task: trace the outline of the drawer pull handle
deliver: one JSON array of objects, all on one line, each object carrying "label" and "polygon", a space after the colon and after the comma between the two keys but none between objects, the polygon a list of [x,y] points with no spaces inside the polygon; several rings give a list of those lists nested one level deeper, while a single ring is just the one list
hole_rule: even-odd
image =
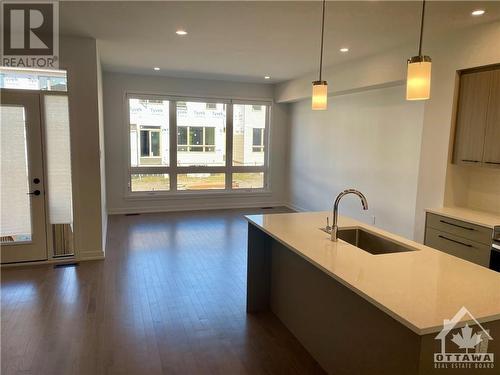
[{"label": "drawer pull handle", "polygon": [[460,160],[464,162],[470,162],[477,163],[480,161],[478,160],[464,159]]},{"label": "drawer pull handle", "polygon": [[446,224],[457,227],[471,231],[473,231],[476,229],[472,228],[471,228],[456,224],[455,223],[449,222],[445,220],[440,220],[440,222]]},{"label": "drawer pull handle", "polygon": [[491,164],[500,165],[500,162],[495,162],[487,161],[484,163]]},{"label": "drawer pull handle", "polygon": [[439,237],[446,240],[462,245],[470,248],[473,247],[472,245],[468,244],[452,239],[446,237],[441,235],[438,235],[438,237]]}]

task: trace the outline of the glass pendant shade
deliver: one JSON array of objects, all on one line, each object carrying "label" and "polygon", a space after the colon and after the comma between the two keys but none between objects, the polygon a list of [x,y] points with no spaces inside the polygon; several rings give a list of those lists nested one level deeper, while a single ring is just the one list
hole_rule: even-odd
[{"label": "glass pendant shade", "polygon": [[430,98],[431,76],[431,65],[432,65],[430,57],[426,56],[415,56],[408,60],[407,71],[407,87],[406,96],[407,100],[426,100]]},{"label": "glass pendant shade", "polygon": [[312,110],[327,110],[327,103],[328,85],[326,81],[313,81],[312,98]]}]

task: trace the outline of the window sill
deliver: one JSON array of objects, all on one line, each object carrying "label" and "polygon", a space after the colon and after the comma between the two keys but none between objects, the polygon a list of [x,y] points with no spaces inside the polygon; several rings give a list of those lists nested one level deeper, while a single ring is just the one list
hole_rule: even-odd
[{"label": "window sill", "polygon": [[195,199],[218,198],[243,197],[255,197],[272,196],[272,191],[267,189],[249,190],[241,189],[241,191],[229,191],[225,190],[209,191],[204,191],[160,192],[145,192],[129,193],[125,195],[124,200],[170,200]]}]

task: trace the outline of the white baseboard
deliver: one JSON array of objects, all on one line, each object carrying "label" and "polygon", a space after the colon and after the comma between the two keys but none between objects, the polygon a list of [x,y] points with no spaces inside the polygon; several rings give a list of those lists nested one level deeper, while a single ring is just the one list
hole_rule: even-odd
[{"label": "white baseboard", "polygon": [[105,255],[103,251],[95,251],[91,252],[80,252],[78,255],[77,260],[80,261],[97,260],[101,260],[105,259]]},{"label": "white baseboard", "polygon": [[188,205],[184,204],[176,206],[164,207],[166,206],[154,207],[137,207],[115,208],[108,208],[108,215],[143,213],[158,213],[165,212],[188,211],[216,210],[227,209],[243,209],[248,208],[271,207],[282,207],[287,205],[283,202],[254,202],[252,203],[212,203],[206,203],[199,205]]}]

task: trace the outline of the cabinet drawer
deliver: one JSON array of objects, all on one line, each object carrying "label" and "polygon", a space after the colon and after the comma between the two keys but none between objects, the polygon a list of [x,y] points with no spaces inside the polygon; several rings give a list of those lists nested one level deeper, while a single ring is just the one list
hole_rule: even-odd
[{"label": "cabinet drawer", "polygon": [[486,245],[490,245],[492,241],[492,229],[476,225],[466,222],[431,213],[427,213],[426,223],[426,227],[429,227],[451,234]]},{"label": "cabinet drawer", "polygon": [[479,243],[460,237],[428,227],[427,226],[425,237],[425,245],[440,250],[449,254],[472,262],[489,268],[491,247],[487,245]]}]

